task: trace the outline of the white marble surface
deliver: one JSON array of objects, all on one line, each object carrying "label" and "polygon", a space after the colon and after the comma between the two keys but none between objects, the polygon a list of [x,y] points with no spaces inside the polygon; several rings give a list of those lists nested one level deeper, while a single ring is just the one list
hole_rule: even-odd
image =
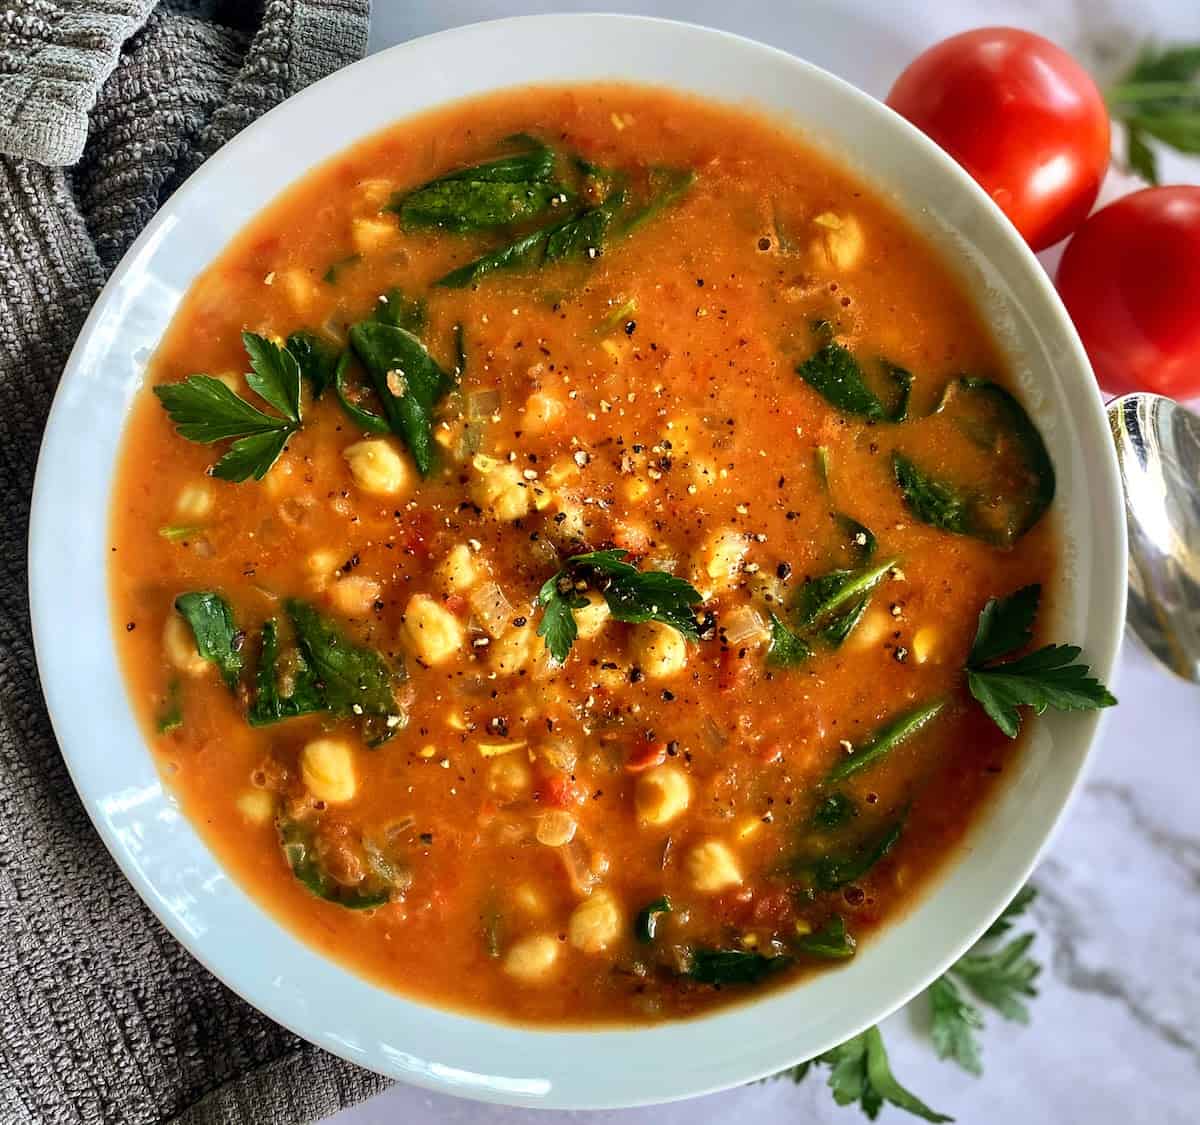
[{"label": "white marble surface", "polygon": [[[1041,898],[1034,912],[1035,950],[1046,965],[1027,1029],[991,1017],[983,1037],[985,1076],[978,1080],[935,1058],[927,1038],[924,1004],[919,1000],[884,1023],[896,1075],[930,1104],[970,1125],[1075,1125],[1193,1125],[1200,1120],[1200,690],[1171,678],[1130,641],[1115,689],[1121,701],[1094,756],[1088,782],[1037,872]],[[1144,38],[1200,40],[1200,9],[1193,0],[959,0],[943,3],[868,3],[857,0],[649,0],[638,3],[571,2],[527,3],[503,0],[375,0],[371,49],[476,20],[541,11],[624,10],[690,20],[735,31],[791,50],[881,96],[905,62],[924,46],[957,30],[986,23],[1012,23],[1047,33],[1103,73]],[[331,1119],[330,1125],[430,1125],[436,1123],[582,1125],[677,1125],[745,1120],[816,1123],[862,1120],[857,1110],[835,1107],[820,1073],[798,1088],[787,1082],[766,1083],[666,1107],[616,1112],[565,1114],[489,1107],[400,1086]],[[1171,179],[1200,182],[1200,165],[1171,160],[1164,166]],[[1115,174],[1104,194],[1119,195],[1129,184]],[[915,1120],[886,1107],[881,1122]]]}]

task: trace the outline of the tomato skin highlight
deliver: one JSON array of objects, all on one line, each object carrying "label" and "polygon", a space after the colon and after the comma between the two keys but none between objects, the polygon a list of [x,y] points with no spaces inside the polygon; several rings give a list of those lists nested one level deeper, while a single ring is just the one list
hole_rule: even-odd
[{"label": "tomato skin highlight", "polygon": [[1101,386],[1115,394],[1141,389],[1177,398],[1200,396],[1200,186],[1150,187],[1122,198],[1096,212],[1068,243],[1056,274],[1057,287],[1077,327]]},{"label": "tomato skin highlight", "polygon": [[972,30],[947,39],[919,55],[895,81],[886,103],[929,136],[970,173],[1000,207],[1035,251],[1051,246],[1079,228],[1093,206],[1108,167],[1110,155],[1110,123],[1103,97],[1088,73],[1064,51],[1043,37],[1019,29],[999,27]]}]

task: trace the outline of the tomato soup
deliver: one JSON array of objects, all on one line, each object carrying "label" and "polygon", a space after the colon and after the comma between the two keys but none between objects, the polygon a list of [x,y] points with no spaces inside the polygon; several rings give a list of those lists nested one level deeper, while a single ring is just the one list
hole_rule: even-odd
[{"label": "tomato soup", "polygon": [[911,902],[954,851],[1019,747],[971,698],[963,672],[985,603],[1034,584],[1053,592],[1059,561],[1050,515],[1054,470],[992,337],[951,268],[881,197],[803,140],[765,117],[659,90],[613,84],[510,90],[408,119],[320,166],[257,216],[186,293],[131,412],[113,499],[111,569],[114,627],[131,697],[169,784],[226,869],[267,909],[311,945],[378,983],[420,1000],[505,1020],[548,1023],[646,1022],[686,1016],[838,964]]}]

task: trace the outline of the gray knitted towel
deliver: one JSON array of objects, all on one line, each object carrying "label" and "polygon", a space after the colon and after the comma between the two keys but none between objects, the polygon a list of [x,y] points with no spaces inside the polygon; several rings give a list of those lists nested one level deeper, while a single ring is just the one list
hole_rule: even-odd
[{"label": "gray knitted towel", "polygon": [[0,530],[0,1125],[30,1122],[124,1125],[172,1121],[194,1125],[295,1122],[324,1116],[381,1088],[383,1081],[298,1040],[222,988],[162,929],[120,875],[90,826],[64,768],[42,704],[30,641],[25,548],[31,486],[41,431],[66,356],[109,270],[157,207],[200,162],[257,115],[301,87],[363,53],[369,0],[162,0],[5,0],[0,3],[0,501],[4,517]]}]

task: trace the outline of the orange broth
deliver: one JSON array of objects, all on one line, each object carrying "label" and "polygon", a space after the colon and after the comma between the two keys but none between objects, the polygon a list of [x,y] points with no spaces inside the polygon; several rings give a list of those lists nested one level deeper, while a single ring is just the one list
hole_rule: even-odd
[{"label": "orange broth", "polygon": [[[987,459],[929,415],[945,384],[965,371],[1011,386],[1006,363],[950,267],[890,206],[845,170],[763,116],[655,89],[598,84],[513,90],[455,104],[399,123],[322,165],[273,202],[220,254],[184,297],[130,416],[113,497],[111,579],[115,631],[132,701],[173,790],[224,866],[268,910],[315,948],[384,986],[424,1001],[507,1020],[552,1023],[644,1022],[693,1014],[831,964],[803,951],[803,939],[838,917],[859,941],[902,911],[954,851],[1017,750],[968,699],[961,672],[983,602],[1031,582],[1055,586],[1057,541],[1047,518],[1006,550],[914,520],[895,485],[894,449],[947,474],[976,472]],[[422,339],[444,372],[456,366],[454,325],[463,326],[462,384],[439,401],[433,471],[422,481],[398,436],[363,435],[328,388],[317,401],[306,383],[302,427],[261,482],[231,483],[208,475],[226,445],[182,439],[149,388],[209,372],[270,413],[247,387],[243,329],[277,340],[309,328],[337,347],[393,287],[428,304]],[[435,286],[437,278],[547,219],[473,233],[410,227],[386,207],[393,195],[510,150],[515,133],[545,141],[573,184],[569,153],[642,182],[649,168],[692,169],[691,187],[593,257],[495,271],[464,289]],[[278,619],[285,656],[293,651],[284,599],[299,598],[396,672],[394,738],[370,748],[358,715],[315,713],[259,727],[248,724],[263,621]],[[639,569],[674,572],[699,590],[694,641],[670,627],[617,622],[596,592],[564,665],[548,658],[534,598],[568,556],[619,547]],[[876,536],[875,564],[894,559],[840,647],[822,646],[792,668],[770,663],[770,613],[785,619],[806,578],[869,565],[846,515]],[[909,422],[868,421],[839,411],[795,373],[825,333],[866,362],[882,356],[915,375]],[[242,669],[232,690],[197,649],[172,603],[189,590],[220,593],[236,621]],[[832,786],[826,774],[894,717],[938,698],[943,711],[873,765]],[[757,985],[713,986],[690,975],[698,949],[784,957]],[[281,825],[295,827],[333,897],[383,885],[384,902],[363,910],[324,900],[294,874],[279,842]],[[886,856],[843,885],[813,888],[812,862],[821,853],[861,856],[902,821],[904,830]],[[344,450],[365,440],[386,443],[402,469],[381,493],[375,457],[351,467]],[[850,823],[823,835],[811,818],[834,792],[854,803]],[[637,912],[665,894],[671,903],[648,942]],[[183,722],[158,733],[174,702]]]}]

